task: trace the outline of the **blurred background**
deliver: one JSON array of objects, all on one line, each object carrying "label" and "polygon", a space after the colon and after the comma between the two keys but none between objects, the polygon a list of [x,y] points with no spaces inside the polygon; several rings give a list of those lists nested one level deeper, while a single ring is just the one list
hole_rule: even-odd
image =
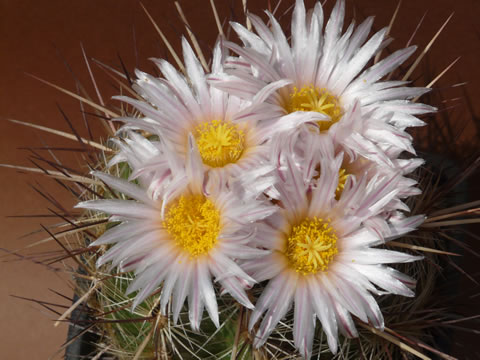
[{"label": "blurred background", "polygon": [[[36,155],[23,147],[72,146],[72,142],[60,137],[12,123],[6,120],[10,118],[71,132],[62,110],[81,136],[88,137],[85,120],[91,125],[94,138],[103,137],[104,131],[97,118],[82,114],[79,102],[29,76],[33,75],[75,92],[77,84],[81,83],[94,100],[98,99],[91,81],[82,52],[82,43],[87,57],[121,69],[121,60],[130,74],[136,68],[155,74],[150,57],[170,58],[164,45],[137,0],[0,0],[0,137],[0,163],[34,167],[31,157]],[[453,1],[449,0],[408,0],[403,2],[390,34],[396,40],[388,47],[393,50],[404,47],[424,15],[424,20],[413,40],[419,47],[418,54],[451,14],[455,14],[414,74],[418,84],[425,85],[457,58],[462,58],[435,86],[434,95],[443,98],[438,105],[445,119],[441,129],[434,124],[416,134],[419,148],[432,149],[431,139],[436,140],[435,132],[452,140],[440,142],[441,151],[447,150],[461,160],[467,158],[479,144],[480,86],[479,66],[480,52],[480,2],[476,0]],[[16,298],[12,295],[68,305],[68,300],[60,295],[72,297],[68,275],[55,270],[63,265],[55,264],[49,269],[28,259],[5,258],[3,251],[0,260],[0,343],[1,359],[46,359],[52,356],[60,358],[63,353],[54,354],[66,340],[67,325],[52,326],[58,316],[37,304]],[[59,185],[38,175],[23,174],[11,169],[0,169],[0,248],[12,251],[47,237],[38,224],[48,225],[58,221],[52,215],[55,201],[69,211],[75,202],[74,197]],[[184,12],[204,51],[207,56],[218,34],[209,0],[179,0]],[[173,2],[169,0],[144,0],[143,3],[179,54],[180,37],[185,32]],[[371,0],[347,0],[347,16],[359,22],[367,16],[376,15],[374,26],[376,30],[388,25],[397,5],[397,1]],[[215,0],[221,18],[244,22],[241,0]],[[109,77],[90,60],[91,70],[99,83],[103,102],[116,105],[110,98],[116,91]],[[82,170],[82,153],[64,152],[51,159]],[[250,11],[258,13],[269,4],[266,0],[256,0],[249,3]],[[49,242],[33,251],[56,251],[58,244]],[[293,4],[293,0],[285,0],[279,5],[278,14],[283,14]],[[476,185],[470,185],[471,200],[478,199]],[[331,9],[335,1],[328,0],[325,8]],[[277,5],[277,0],[270,0],[272,9]],[[284,22],[291,17],[289,13],[283,17]],[[42,218],[29,218],[40,214]],[[466,349],[458,348],[460,354]]]}]

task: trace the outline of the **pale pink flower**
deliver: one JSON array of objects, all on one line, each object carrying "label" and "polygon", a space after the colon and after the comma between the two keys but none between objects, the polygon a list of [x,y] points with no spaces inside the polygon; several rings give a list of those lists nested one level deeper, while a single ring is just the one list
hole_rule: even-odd
[{"label": "pale pink flower", "polygon": [[[331,351],[336,354],[338,341],[338,330],[346,337],[358,337],[352,314],[364,322],[368,322],[380,330],[384,328],[383,315],[373,295],[394,294],[414,296],[415,280],[386,265],[392,263],[404,263],[417,260],[421,257],[375,247],[414,229],[425,220],[423,216],[385,218],[381,216],[386,205],[397,196],[400,176],[364,175],[347,177],[342,191],[338,195],[339,175],[343,159],[342,154],[333,157],[333,144],[323,141],[310,153],[301,158],[286,150],[278,155],[278,180],[273,186],[278,196],[280,210],[263,221],[258,226],[254,243],[260,248],[272,251],[268,255],[243,263],[241,267],[258,282],[269,281],[256,303],[249,324],[250,332],[263,315],[262,320],[255,335],[254,346],[261,346],[294,303],[294,319],[293,334],[295,346],[307,360],[311,354],[316,318],[320,321]],[[372,219],[376,219],[366,227],[365,223]]]},{"label": "pale pink flower", "polygon": [[[183,37],[182,41],[186,75],[181,74],[167,61],[160,59],[152,59],[165,78],[157,78],[140,71],[136,71],[137,79],[133,87],[145,101],[119,96],[114,98],[130,104],[140,111],[143,117],[124,117],[115,119],[126,123],[120,131],[141,129],[157,136],[163,147],[167,147],[181,161],[185,161],[188,148],[188,141],[190,134],[198,147],[203,166],[210,177],[225,183],[239,175],[268,166],[269,140],[281,130],[263,122],[257,117],[244,111],[250,103],[210,86],[207,82],[204,71],[188,42]],[[223,72],[224,55],[219,41],[213,50],[212,72]],[[168,159],[158,155],[153,161],[157,167],[168,169]]]},{"label": "pale pink flower", "polygon": [[[96,171],[95,176],[127,199],[106,199],[81,202],[77,207],[111,214],[110,220],[121,223],[108,230],[91,245],[115,244],[98,259],[97,267],[111,262],[111,269],[118,267],[119,271],[134,271],[135,277],[127,290],[127,294],[138,291],[132,306],[132,310],[160,287],[160,307],[163,314],[167,314],[167,305],[171,298],[173,317],[175,323],[187,297],[191,328],[198,331],[204,307],[215,325],[219,327],[219,320],[217,300],[212,282],[212,277],[244,307],[254,308],[244,291],[244,284],[255,281],[236,264],[237,259],[248,260],[264,255],[268,252],[249,245],[255,233],[254,223],[275,212],[275,207],[252,198],[240,201],[221,183],[210,183],[206,185],[205,173],[199,153],[192,136],[190,136],[184,167],[172,169],[164,183],[153,192],[145,191],[150,186],[138,186],[122,179]],[[125,146],[123,153],[126,160],[135,158],[139,153]],[[164,155],[168,160],[175,156],[164,149]],[[145,147],[153,151],[149,144],[145,143]],[[131,142],[133,149],[136,144]]]},{"label": "pale pink flower", "polygon": [[391,166],[393,161],[385,154],[392,149],[397,153],[403,151],[414,153],[411,136],[404,131],[407,127],[420,126],[425,123],[415,116],[433,111],[432,107],[410,101],[430,90],[425,88],[406,87],[408,82],[381,80],[409,58],[415,50],[414,46],[399,50],[369,68],[365,67],[390,40],[386,38],[387,28],[380,30],[367,40],[373,21],[371,16],[356,28],[353,23],[342,33],[345,9],[344,0],[337,2],[323,31],[324,17],[321,3],[317,2],[314,8],[307,12],[302,0],[297,0],[293,11],[290,41],[273,15],[268,12],[270,27],[255,15],[248,15],[257,33],[250,31],[238,23],[231,24],[243,43],[243,47],[231,42],[224,43],[239,56],[226,59],[225,71],[215,72],[209,78],[212,85],[253,103],[246,112],[259,118],[265,123],[281,127],[298,126],[303,123],[308,123],[313,132],[326,133],[343,146],[345,152],[352,152],[373,161]]}]

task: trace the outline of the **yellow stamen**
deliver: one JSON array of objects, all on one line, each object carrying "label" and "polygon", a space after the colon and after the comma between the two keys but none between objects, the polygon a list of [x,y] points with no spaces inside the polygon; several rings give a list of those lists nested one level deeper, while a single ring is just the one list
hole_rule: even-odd
[{"label": "yellow stamen", "polygon": [[167,208],[165,219],[163,225],[167,231],[173,238],[177,246],[187,252],[193,257],[206,254],[216,245],[218,236],[220,231],[220,212],[210,200],[201,195],[182,195]]},{"label": "yellow stamen", "polygon": [[340,198],[341,194],[342,193],[347,179],[349,175],[344,168],[340,168],[339,172],[338,185],[336,189],[336,198],[337,200]]},{"label": "yellow stamen", "polygon": [[338,252],[336,244],[338,238],[334,230],[330,225],[330,220],[325,220],[316,217],[312,218],[307,218],[297,225],[293,227],[287,240],[287,248],[285,254],[288,260],[290,266],[298,272],[304,275],[316,273],[320,271],[326,271],[330,262]]},{"label": "yellow stamen", "polygon": [[331,121],[319,121],[318,124],[320,128],[320,131],[326,131],[335,123],[340,120],[343,113],[339,100],[326,89],[320,89],[311,85],[302,87],[299,91],[297,87],[294,87],[294,92],[290,96],[286,109],[289,113],[297,111],[310,111],[319,112],[330,117]]},{"label": "yellow stamen", "polygon": [[194,136],[202,159],[205,164],[214,167],[222,167],[230,163],[234,163],[242,156],[245,146],[245,136],[244,131],[238,128],[238,126],[230,122],[226,122],[217,120],[203,123],[196,127]]}]

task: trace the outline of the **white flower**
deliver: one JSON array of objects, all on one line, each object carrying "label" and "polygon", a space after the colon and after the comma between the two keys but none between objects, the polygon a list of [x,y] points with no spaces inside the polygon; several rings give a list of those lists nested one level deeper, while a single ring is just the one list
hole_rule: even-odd
[{"label": "white flower", "polygon": [[[191,328],[198,331],[204,306],[215,325],[219,327],[219,318],[216,298],[211,277],[214,276],[216,281],[241,304],[249,308],[253,307],[244,290],[244,284],[254,281],[236,264],[235,259],[253,259],[267,252],[249,246],[253,234],[252,223],[269,215],[276,210],[273,206],[251,199],[246,202],[239,201],[220,184],[211,184],[206,188],[204,171],[198,150],[190,135],[185,167],[171,171],[163,186],[155,192],[156,197],[141,187],[113,176],[98,171],[94,175],[124,196],[129,197],[133,200],[108,199],[82,202],[77,207],[99,211],[111,214],[111,221],[122,222],[107,231],[91,245],[116,244],[98,259],[97,266],[110,262],[112,268],[118,267],[120,271],[134,271],[135,278],[128,288],[127,293],[139,291],[132,305],[133,309],[161,286],[160,305],[162,313],[166,314],[167,305],[172,297],[173,318],[175,322],[187,296]],[[165,152],[166,159],[175,155]]]},{"label": "white flower", "polygon": [[[377,218],[381,219],[380,223],[384,220],[394,215],[400,210],[406,212],[410,211],[404,200],[421,193],[420,189],[416,188],[417,181],[406,176],[425,162],[421,159],[416,158],[408,159],[398,158],[398,152],[393,149],[389,149],[383,154],[389,161],[381,165],[354,152],[344,152],[345,148],[342,144],[336,141],[327,134],[319,134],[312,136],[310,129],[304,124],[295,129],[284,133],[276,137],[272,142],[272,158],[277,159],[277,167],[285,153],[290,153],[296,159],[295,163],[301,170],[305,179],[311,175],[313,171],[318,170],[313,164],[322,157],[333,159],[337,155],[343,154],[343,158],[339,172],[339,185],[336,192],[336,197],[339,197],[348,177],[353,176],[358,179],[365,176],[368,182],[375,178],[390,178],[397,177],[397,193],[383,208],[382,212],[375,217],[365,220],[364,225],[368,228],[372,222],[372,230],[377,231],[380,237],[386,232],[376,228]],[[319,146],[321,150],[316,150]]]},{"label": "white flower", "polygon": [[[282,163],[278,171],[278,181],[274,186],[279,196],[279,211],[263,221],[258,227],[255,243],[261,248],[272,250],[271,254],[247,262],[241,266],[258,282],[270,280],[257,301],[249,323],[250,332],[261,316],[266,312],[256,333],[254,346],[261,346],[294,302],[294,343],[304,357],[308,359],[311,353],[316,316],[320,321],[332,353],[337,351],[338,329],[347,337],[357,337],[357,333],[351,314],[383,331],[384,324],[382,314],[372,293],[378,295],[388,293],[413,296],[414,280],[384,264],[412,262],[421,258],[403,253],[373,247],[416,228],[424,220],[423,216],[393,218],[389,221],[380,216],[385,206],[397,195],[399,176],[387,177],[376,176],[370,179],[367,173],[362,177],[348,176],[339,196],[338,192],[342,155],[332,158],[333,149],[325,152],[322,148],[332,148],[334,144],[323,141],[304,158],[305,164],[298,166],[299,159],[293,159],[292,152],[286,151],[280,158]],[[369,229],[364,225],[366,221],[376,217],[376,224],[371,223]],[[377,234],[387,227],[385,240]],[[320,174],[316,176],[316,168],[320,168]]]},{"label": "white flower", "polygon": [[158,141],[152,141],[147,139],[143,136],[132,131],[128,131],[127,136],[121,138],[115,138],[109,139],[117,146],[117,152],[107,164],[107,168],[123,163],[128,164],[128,168],[131,172],[128,177],[128,181],[137,180],[142,187],[148,190],[152,197],[156,197],[156,193],[161,191],[162,186],[167,184],[171,177],[171,168],[182,168],[184,165],[180,160],[175,158],[172,154],[166,155],[164,149],[164,144]]},{"label": "white flower", "polygon": [[[186,73],[186,77],[176,71],[174,67],[165,60],[153,59],[165,78],[156,78],[140,71],[136,70],[137,80],[134,88],[147,101],[141,101],[122,96],[115,97],[134,106],[145,116],[141,118],[127,117],[116,119],[127,124],[121,129],[141,129],[157,136],[181,161],[185,161],[190,133],[199,150],[203,165],[211,177],[215,177],[224,182],[246,172],[259,169],[268,163],[268,141],[279,129],[260,122],[258,118],[243,111],[247,103],[236,97],[208,85],[204,71],[187,41],[182,39]],[[223,55],[219,41],[214,48],[212,68],[215,72],[223,72]],[[156,160],[157,168],[168,168],[166,158]]]},{"label": "white flower", "polygon": [[265,122],[279,125],[285,122],[297,125],[308,122],[316,133],[327,133],[345,148],[345,152],[353,152],[378,163],[392,165],[391,160],[383,153],[390,149],[414,153],[411,136],[404,131],[406,127],[424,125],[415,115],[434,111],[432,107],[408,100],[429,91],[425,88],[405,87],[406,82],[380,80],[399,66],[415,51],[415,46],[399,50],[365,70],[366,65],[386,44],[386,29],[381,30],[366,41],[372,25],[373,17],[367,19],[355,29],[352,23],[342,35],[345,7],[343,0],[337,2],[323,32],[323,10],[319,2],[307,14],[302,0],[297,0],[292,17],[290,44],[275,17],[267,12],[271,26],[267,26],[258,16],[249,16],[257,35],[236,22],[231,25],[244,43],[243,47],[231,42],[224,44],[240,56],[227,59],[224,72],[215,73],[210,78],[211,85],[253,102],[249,112],[263,118]]}]

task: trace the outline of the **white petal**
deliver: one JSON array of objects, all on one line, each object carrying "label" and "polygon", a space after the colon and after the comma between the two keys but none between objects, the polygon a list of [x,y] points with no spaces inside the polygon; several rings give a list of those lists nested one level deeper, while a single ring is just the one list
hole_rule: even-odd
[{"label": "white petal", "polygon": [[182,308],[190,288],[191,284],[192,271],[194,271],[194,265],[189,262],[183,269],[183,274],[179,277],[177,285],[174,290],[173,295],[172,302],[172,306],[173,320],[176,325],[177,323],[179,315]]},{"label": "white petal", "polygon": [[214,290],[212,284],[208,266],[207,264],[201,261],[197,261],[197,268],[199,285],[202,295],[203,300],[210,317],[214,324],[218,329],[219,325],[219,318],[218,307]]},{"label": "white petal", "polygon": [[308,287],[310,295],[310,300],[315,311],[322,325],[322,328],[326,334],[329,347],[332,353],[336,354],[338,345],[338,333],[336,319],[332,302],[329,295],[321,287],[318,282],[317,278],[312,276],[313,277],[308,277]]},{"label": "white petal", "polygon": [[305,283],[298,285],[295,293],[294,316],[294,321],[293,334],[295,345],[305,359],[309,359],[312,349],[316,318],[315,318],[309,292]]},{"label": "white petal", "polygon": [[253,344],[255,348],[261,347],[281,319],[285,316],[291,305],[296,287],[295,281],[290,277],[283,286],[279,289],[278,296],[270,305],[269,309],[265,315],[255,336]]},{"label": "white petal", "polygon": [[353,338],[358,337],[358,333],[355,326],[354,322],[349,312],[339,303],[334,301],[334,305],[337,322],[339,329],[345,337]]},{"label": "white petal", "polygon": [[196,143],[192,134],[190,132],[188,138],[188,148],[185,167],[186,169],[186,174],[189,181],[189,185],[193,191],[197,194],[201,194],[203,186],[204,178],[204,168],[202,160]]},{"label": "white petal", "polygon": [[[374,284],[391,293],[405,296],[412,297],[416,294],[412,291],[400,281],[392,276],[392,275],[387,267],[379,265],[369,265],[351,264],[351,267],[365,276]],[[410,279],[411,283],[414,279]]]},{"label": "white petal", "polygon": [[110,200],[92,200],[78,203],[74,208],[80,208],[94,210],[104,212],[112,215],[123,216],[134,219],[152,219],[158,216],[158,211],[148,206],[132,200],[121,200],[114,199]]},{"label": "white petal", "polygon": [[191,47],[185,37],[182,37],[182,47],[185,61],[186,69],[189,78],[195,90],[198,99],[204,113],[208,114],[210,111],[209,90],[205,79],[205,75],[203,69],[195,55]]},{"label": "white petal", "polygon": [[375,264],[398,263],[406,263],[416,261],[424,258],[421,256],[415,256],[404,253],[389,250],[379,249],[364,249],[362,250],[346,251],[338,254],[338,258],[342,260],[342,262],[347,263],[355,262],[361,264]]},{"label": "white petal", "polygon": [[91,174],[100,179],[108,185],[121,193],[126,195],[136,200],[143,202],[152,206],[153,207],[157,207],[158,203],[150,198],[145,191],[145,190],[136,185],[130,183],[122,179],[110,175],[102,172],[95,171]]},{"label": "white petal", "polygon": [[199,281],[199,274],[197,269],[193,269],[192,278],[190,291],[188,296],[189,312],[189,319],[191,327],[194,331],[198,331],[203,311],[203,297],[201,291],[201,285]]},{"label": "white petal", "polygon": [[[171,295],[181,272],[183,275],[183,268],[186,266],[184,265],[187,261],[185,256],[176,260],[175,262],[171,264],[171,268],[168,274],[163,286],[161,295],[160,308],[163,315],[167,314],[167,305],[170,300]],[[179,264],[181,262],[184,264]]]}]

